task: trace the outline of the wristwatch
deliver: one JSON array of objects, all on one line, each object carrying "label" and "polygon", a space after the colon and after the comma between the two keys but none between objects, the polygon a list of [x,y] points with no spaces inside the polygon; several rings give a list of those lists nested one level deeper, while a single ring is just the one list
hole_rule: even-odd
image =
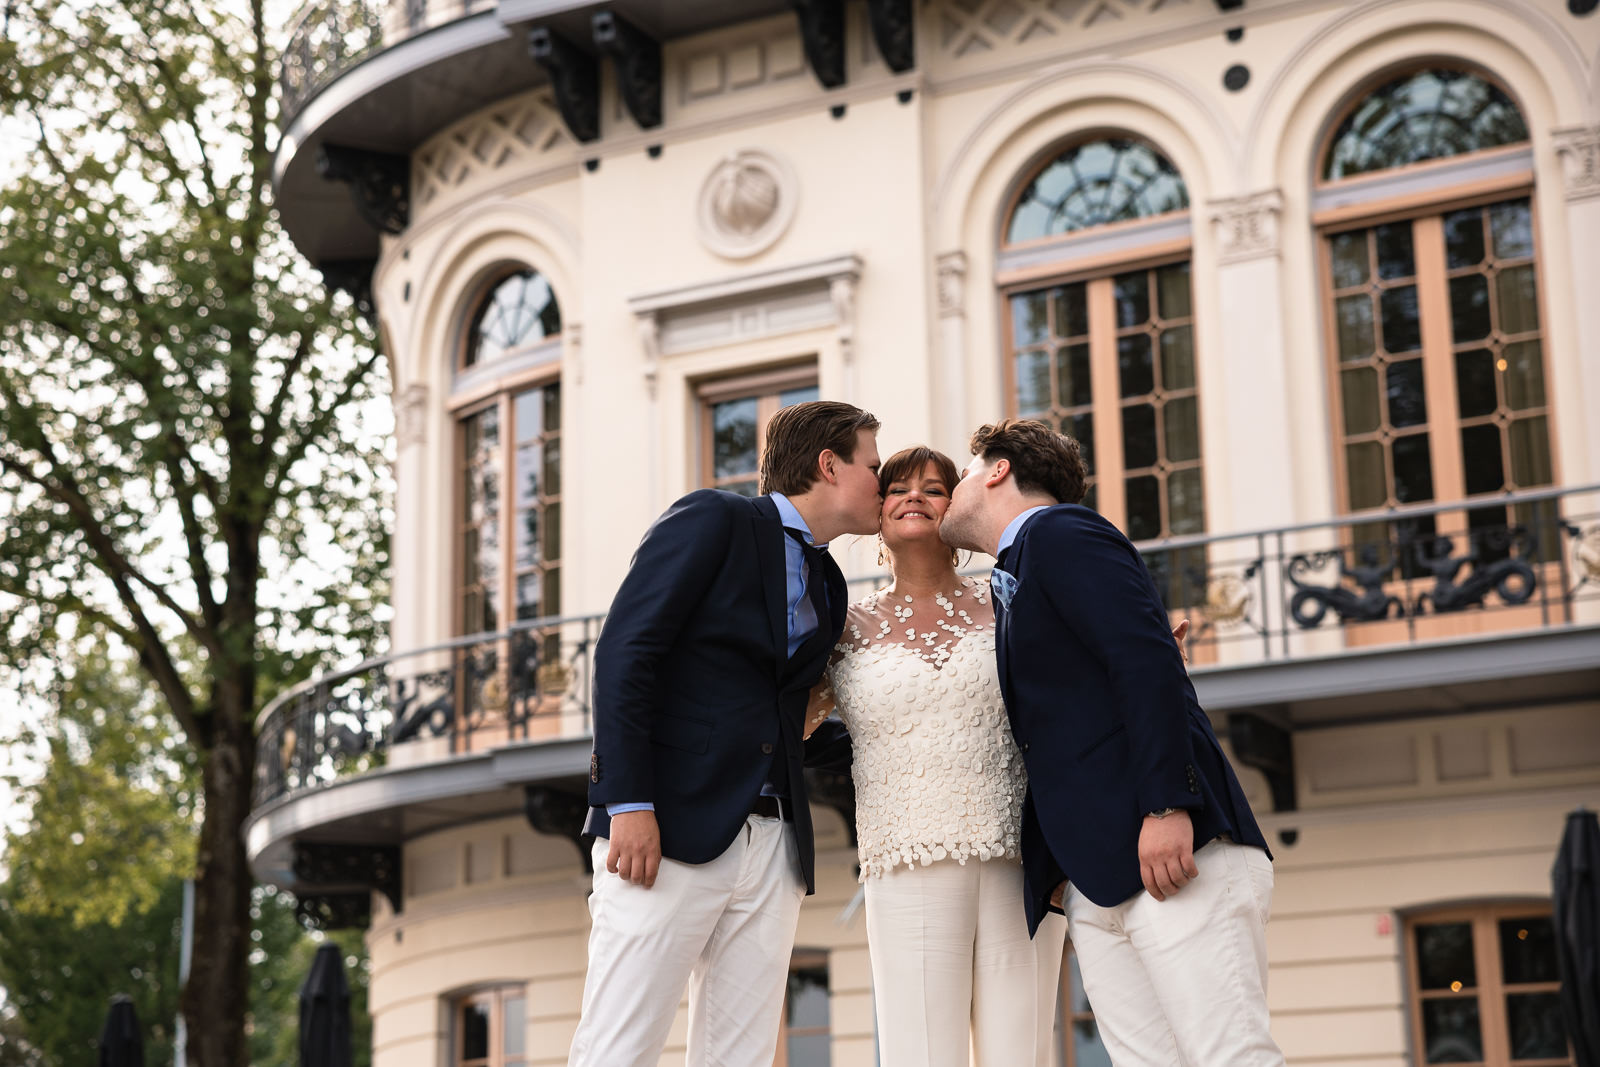
[{"label": "wristwatch", "polygon": [[1161,819],[1176,813],[1179,809],[1170,807],[1146,813],[1146,817]]}]

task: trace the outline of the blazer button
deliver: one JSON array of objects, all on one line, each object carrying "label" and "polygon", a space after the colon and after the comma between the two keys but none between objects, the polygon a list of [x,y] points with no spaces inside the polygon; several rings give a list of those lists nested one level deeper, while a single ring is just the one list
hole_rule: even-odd
[{"label": "blazer button", "polygon": [[771,743],[763,743],[761,746],[761,751],[764,755],[773,753],[774,749],[774,745]]}]

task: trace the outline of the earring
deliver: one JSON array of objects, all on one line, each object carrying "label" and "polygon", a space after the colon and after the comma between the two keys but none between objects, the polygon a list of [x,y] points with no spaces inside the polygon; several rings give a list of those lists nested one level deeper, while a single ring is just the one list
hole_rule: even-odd
[{"label": "earring", "polygon": [[887,564],[887,551],[885,541],[880,533],[877,538],[878,545],[877,562],[879,566],[883,566]]}]

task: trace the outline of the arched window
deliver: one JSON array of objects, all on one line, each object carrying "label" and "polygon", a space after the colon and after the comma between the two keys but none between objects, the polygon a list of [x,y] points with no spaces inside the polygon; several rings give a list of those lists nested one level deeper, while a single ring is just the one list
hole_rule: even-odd
[{"label": "arched window", "polygon": [[1325,152],[1321,174],[1327,181],[1528,141],[1528,131],[1519,109],[1502,89],[1473,73],[1445,68],[1424,68],[1390,80],[1360,100],[1338,127]]},{"label": "arched window", "polygon": [[1188,208],[1187,189],[1174,167],[1162,155],[1143,143],[1125,138],[1092,140],[1073,146],[1053,159],[1027,184],[1014,206],[1006,233],[1006,241],[1011,244],[1075,232],[1095,226],[1156,216]]},{"label": "arched window", "polygon": [[[525,269],[502,277],[486,291],[470,319],[460,361],[463,369],[496,361],[497,391],[488,396],[467,392],[457,410],[457,631],[463,634],[498,631],[517,621],[557,616],[561,609],[561,392],[558,351],[541,349],[538,344],[560,334],[560,310],[547,282],[535,271]],[[468,384],[474,379],[463,374],[457,381]]]},{"label": "arched window", "polygon": [[[1100,511],[1136,542],[1203,532],[1205,519],[1186,187],[1173,164],[1153,147],[1127,137],[1108,137],[1069,145],[1028,178],[1005,224],[998,282],[1007,304],[1007,381],[1011,414],[1045,421],[1078,440],[1090,468],[1090,492],[1083,503]],[[1179,605],[1194,591],[1182,589],[1182,574],[1204,571],[1203,560],[1153,552],[1149,558],[1170,607]]]},{"label": "arched window", "polygon": [[548,281],[535,270],[522,270],[498,280],[483,299],[470,322],[461,362],[463,369],[499,360],[514,351],[557,336],[561,330],[561,318],[558,304]]},{"label": "arched window", "polygon": [[[1349,512],[1485,496],[1550,485],[1553,481],[1531,170],[1525,121],[1507,92],[1477,74],[1432,65],[1386,81],[1356,102],[1322,149],[1317,220],[1323,233],[1325,305],[1341,497]],[[1404,577],[1427,574],[1424,556],[1507,555],[1517,525],[1535,522],[1534,541],[1542,550],[1555,540],[1544,513],[1530,505],[1487,504],[1457,512],[1356,527],[1357,549],[1394,562]],[[1448,159],[1423,174],[1397,171],[1419,161]]]}]

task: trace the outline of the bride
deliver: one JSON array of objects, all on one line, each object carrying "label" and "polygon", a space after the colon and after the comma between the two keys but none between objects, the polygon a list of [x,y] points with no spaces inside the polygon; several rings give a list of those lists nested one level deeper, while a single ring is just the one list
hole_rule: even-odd
[{"label": "bride", "polygon": [[1018,833],[1027,778],[1010,729],[996,671],[994,621],[987,582],[958,575],[953,551],[940,541],[939,528],[959,473],[951,459],[924,446],[899,451],[882,466],[881,561],[890,563],[891,583],[850,608],[844,634],[812,701],[808,729],[836,710],[852,736],[858,843],[881,1061],[899,1067],[1048,1067],[1053,1061],[1051,1042],[1066,927],[1064,916],[1051,914],[1030,941],[1025,922]]}]

